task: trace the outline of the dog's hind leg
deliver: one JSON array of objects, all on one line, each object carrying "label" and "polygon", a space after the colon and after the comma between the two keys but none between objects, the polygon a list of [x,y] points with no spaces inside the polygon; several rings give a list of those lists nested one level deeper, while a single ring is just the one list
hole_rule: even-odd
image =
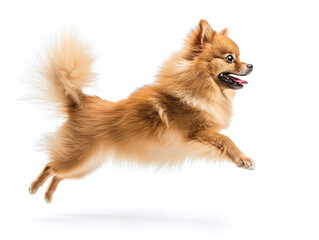
[{"label": "dog's hind leg", "polygon": [[95,140],[95,144],[90,143],[91,138],[89,134],[85,134],[74,131],[70,131],[69,128],[63,126],[48,142],[48,149],[50,157],[50,161],[42,172],[30,186],[30,193],[34,194],[38,189],[49,177],[54,176],[45,194],[45,199],[48,203],[52,201],[52,196],[61,180],[66,179],[77,179],[85,176],[99,167],[104,161],[104,159],[99,157],[100,155],[100,146]]},{"label": "dog's hind leg", "polygon": [[48,178],[53,175],[52,171],[52,167],[49,162],[39,175],[31,184],[29,188],[30,195],[31,194],[35,194],[39,188],[40,187],[41,187]]},{"label": "dog's hind leg", "polygon": [[50,203],[52,201],[52,197],[54,193],[55,192],[57,187],[61,180],[62,182],[63,178],[57,176],[53,176],[53,177],[48,188],[47,189],[46,193],[45,194],[45,199],[47,203]]}]

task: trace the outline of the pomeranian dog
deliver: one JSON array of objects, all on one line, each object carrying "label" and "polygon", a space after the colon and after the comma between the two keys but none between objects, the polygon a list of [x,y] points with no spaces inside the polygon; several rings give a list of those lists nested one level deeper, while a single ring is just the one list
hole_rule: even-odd
[{"label": "pomeranian dog", "polygon": [[252,72],[254,66],[240,61],[238,46],[227,36],[228,32],[226,28],[220,32],[214,31],[207,21],[201,20],[198,26],[190,32],[181,50],[171,56],[161,69],[154,84],[140,88],[126,99],[118,102],[112,102],[104,100],[96,96],[90,96],[83,93],[82,88],[87,87],[94,77],[92,70],[93,57],[90,53],[89,47],[78,40],[72,35],[64,36],[60,42],[53,45],[40,71],[47,94],[53,102],[57,103],[66,120],[60,128],[47,139],[47,149],[50,160],[40,174],[31,184],[28,192],[35,194],[48,178],[53,177],[45,194],[45,199],[49,204],[58,185],[62,180],[70,178],[81,178],[98,168],[109,157],[122,161],[134,161],[143,165],[171,166],[180,164],[186,159],[226,159],[245,169],[254,169],[254,162],[240,151],[230,138],[218,132],[228,127],[232,113],[232,101],[235,95],[235,90],[242,88],[248,82],[234,76],[243,76]]}]

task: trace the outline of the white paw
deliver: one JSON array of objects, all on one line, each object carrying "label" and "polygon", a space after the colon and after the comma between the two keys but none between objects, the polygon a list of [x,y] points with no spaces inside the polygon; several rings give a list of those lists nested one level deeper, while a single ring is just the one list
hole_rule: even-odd
[{"label": "white paw", "polygon": [[248,157],[242,154],[241,154],[235,162],[237,165],[239,167],[250,170],[254,170],[256,168],[255,165],[254,161]]}]

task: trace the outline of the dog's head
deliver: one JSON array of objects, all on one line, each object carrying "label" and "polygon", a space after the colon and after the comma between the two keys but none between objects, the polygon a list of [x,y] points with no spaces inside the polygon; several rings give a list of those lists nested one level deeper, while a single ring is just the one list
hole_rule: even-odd
[{"label": "dog's head", "polygon": [[190,34],[186,42],[187,53],[186,56],[187,60],[193,61],[200,66],[200,70],[208,72],[220,88],[224,89],[226,88],[237,89],[241,89],[243,85],[249,83],[236,77],[233,75],[242,76],[249,74],[253,69],[253,65],[245,63],[240,61],[239,50],[238,46],[227,36],[228,32],[226,28],[218,33],[212,29],[212,28],[206,20],[201,20],[198,25]]}]

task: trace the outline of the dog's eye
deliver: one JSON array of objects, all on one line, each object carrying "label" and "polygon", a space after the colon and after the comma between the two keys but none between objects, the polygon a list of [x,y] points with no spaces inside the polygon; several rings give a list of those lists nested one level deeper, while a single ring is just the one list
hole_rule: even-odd
[{"label": "dog's eye", "polygon": [[226,61],[230,63],[234,63],[234,57],[233,59],[232,55],[228,55],[226,58]]}]

